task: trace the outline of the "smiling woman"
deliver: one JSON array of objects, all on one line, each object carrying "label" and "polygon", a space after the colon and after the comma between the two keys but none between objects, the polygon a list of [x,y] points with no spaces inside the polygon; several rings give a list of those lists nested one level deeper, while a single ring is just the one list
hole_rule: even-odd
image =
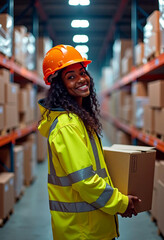
[{"label": "smiling woman", "polygon": [[139,199],[136,197],[123,195],[113,185],[106,166],[104,159],[101,143],[99,136],[101,133],[101,125],[99,119],[99,105],[97,101],[93,80],[86,70],[86,66],[92,62],[83,58],[77,50],[70,46],[64,45],[59,45],[50,50],[45,57],[43,63],[43,70],[45,83],[50,85],[47,98],[39,101],[42,118],[40,122],[39,129],[42,135],[48,138],[48,162],[49,160],[48,179],[49,205],[50,207],[53,236],[54,240],[58,239],[67,240],[92,240],[90,239],[98,240],[102,239],[107,240],[111,240],[119,236],[117,212],[123,214],[122,216],[130,217],[136,213],[134,208],[133,201]]}]

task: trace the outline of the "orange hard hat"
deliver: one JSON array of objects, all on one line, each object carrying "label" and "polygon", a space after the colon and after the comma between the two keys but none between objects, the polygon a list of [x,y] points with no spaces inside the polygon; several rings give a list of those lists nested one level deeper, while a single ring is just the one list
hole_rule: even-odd
[{"label": "orange hard hat", "polygon": [[47,85],[50,85],[51,83],[48,79],[50,75],[51,75],[64,68],[70,65],[77,63],[83,63],[84,67],[87,67],[88,64],[92,62],[92,61],[82,57],[80,53],[73,47],[69,45],[57,45],[48,51],[43,61],[43,68],[44,80]]}]

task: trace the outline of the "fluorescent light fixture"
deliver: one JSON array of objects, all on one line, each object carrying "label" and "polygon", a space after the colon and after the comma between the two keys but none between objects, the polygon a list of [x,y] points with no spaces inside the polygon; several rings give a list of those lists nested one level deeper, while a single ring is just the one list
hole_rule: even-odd
[{"label": "fluorescent light fixture", "polygon": [[87,53],[89,50],[88,46],[86,45],[78,45],[74,48],[81,53]]},{"label": "fluorescent light fixture", "polygon": [[83,58],[84,58],[88,59],[88,55],[87,54],[82,52],[81,54]]},{"label": "fluorescent light fixture", "polygon": [[79,3],[80,1],[80,5],[85,6],[90,5],[90,0],[80,0]]},{"label": "fluorescent light fixture", "polygon": [[88,42],[89,39],[87,35],[74,35],[73,38],[73,42],[78,43],[84,43]]},{"label": "fluorescent light fixture", "polygon": [[69,2],[69,5],[75,6],[79,5],[84,6],[90,5],[90,0],[69,0],[68,4]]},{"label": "fluorescent light fixture", "polygon": [[79,27],[84,28],[90,27],[89,26],[89,21],[87,20],[74,20],[71,22],[71,26],[74,28],[81,28]]}]

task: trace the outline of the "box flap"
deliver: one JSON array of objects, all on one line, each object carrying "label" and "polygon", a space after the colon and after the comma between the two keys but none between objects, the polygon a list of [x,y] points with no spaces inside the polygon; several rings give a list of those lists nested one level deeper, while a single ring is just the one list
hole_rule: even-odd
[{"label": "box flap", "polygon": [[110,147],[113,149],[122,150],[126,150],[137,151],[146,152],[151,150],[155,150],[155,148],[150,146],[141,146],[127,145],[119,144],[115,144]]},{"label": "box flap", "polygon": [[103,147],[103,150],[106,151],[120,152],[128,153],[132,154],[130,153],[141,153],[141,151],[139,150],[133,150],[129,149],[131,150],[125,149],[119,149],[111,147]]}]

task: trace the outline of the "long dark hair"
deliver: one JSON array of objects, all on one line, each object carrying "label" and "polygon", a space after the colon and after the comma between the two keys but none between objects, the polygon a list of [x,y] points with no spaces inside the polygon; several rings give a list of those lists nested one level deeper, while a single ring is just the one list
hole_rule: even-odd
[{"label": "long dark hair", "polygon": [[101,135],[102,127],[102,126],[99,120],[100,114],[99,106],[100,106],[97,99],[93,80],[89,73],[85,70],[88,75],[90,78],[90,95],[84,98],[83,99],[82,106],[79,106],[75,100],[74,97],[69,94],[62,80],[62,76],[61,75],[62,71],[58,72],[58,74],[54,79],[53,77],[52,82],[46,98],[45,101],[45,105],[48,110],[47,115],[49,116],[50,112],[52,108],[60,107],[67,111],[68,115],[70,113],[75,113],[83,122],[90,136],[94,130],[98,133],[97,134]]}]

